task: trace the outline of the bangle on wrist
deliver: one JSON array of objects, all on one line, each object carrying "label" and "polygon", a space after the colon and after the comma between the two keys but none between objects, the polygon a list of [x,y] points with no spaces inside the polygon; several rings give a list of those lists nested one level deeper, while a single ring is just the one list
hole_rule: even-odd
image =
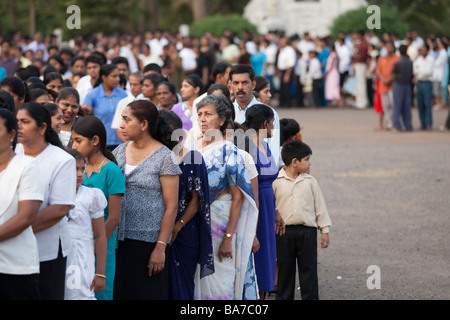
[{"label": "bangle on wrist", "polygon": [[164,242],[159,240],[156,242],[164,246],[165,248],[167,244]]},{"label": "bangle on wrist", "polygon": [[179,219],[179,220],[183,226],[184,228],[185,226],[185,222],[181,219]]},{"label": "bangle on wrist", "polygon": [[97,276],[101,278],[106,279],[106,276],[102,274],[95,274],[95,276]]}]

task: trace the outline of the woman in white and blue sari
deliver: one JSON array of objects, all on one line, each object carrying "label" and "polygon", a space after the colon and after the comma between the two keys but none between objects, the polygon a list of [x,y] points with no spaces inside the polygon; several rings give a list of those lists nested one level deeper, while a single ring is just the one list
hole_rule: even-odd
[{"label": "woman in white and blue sari", "polygon": [[249,176],[244,161],[237,148],[233,143],[223,139],[223,133],[230,121],[232,104],[225,97],[212,95],[204,98],[197,106],[198,118],[198,123],[202,133],[197,144],[199,150],[202,154],[207,168],[210,195],[211,229],[215,272],[208,276],[201,278],[197,271],[195,282],[195,299],[208,300],[258,300],[258,293],[252,251],[252,246],[256,231],[258,212],[254,198]]}]

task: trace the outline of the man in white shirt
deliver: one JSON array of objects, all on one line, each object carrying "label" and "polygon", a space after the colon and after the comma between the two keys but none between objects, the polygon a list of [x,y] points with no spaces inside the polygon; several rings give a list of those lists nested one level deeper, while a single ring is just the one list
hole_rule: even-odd
[{"label": "man in white shirt", "polygon": [[320,62],[318,58],[318,53],[315,51],[309,51],[309,59],[306,77],[308,81],[312,82],[312,93],[315,107],[320,104],[322,93],[321,94],[322,71],[322,67]]},{"label": "man in white shirt", "polygon": [[336,52],[338,56],[338,68],[340,75],[340,86],[342,90],[342,88],[345,80],[349,73],[351,67],[352,59],[352,53],[350,49],[346,43],[344,38],[340,38],[337,40],[336,51]]},{"label": "man in white shirt", "polygon": [[111,124],[111,128],[116,130],[118,136],[122,143],[125,140],[122,135],[120,128],[120,125],[122,121],[122,113],[125,108],[132,102],[136,100],[147,100],[141,92],[143,75],[139,72],[136,72],[131,74],[129,78],[130,88],[130,92],[128,96],[119,101],[115,111],[114,117]]},{"label": "man in white shirt", "polygon": [[277,67],[280,84],[279,97],[280,107],[290,107],[291,105],[290,86],[297,57],[296,53],[293,47],[288,43],[288,39],[282,36],[279,40],[279,46],[280,50],[278,56]]},{"label": "man in white shirt", "polygon": [[[234,104],[235,114],[235,122],[241,124],[245,122],[245,114],[246,110],[256,104],[260,104],[253,94],[256,82],[255,81],[255,74],[253,68],[249,65],[238,64],[238,65],[232,67],[229,76],[229,85],[230,91],[235,98]],[[275,109],[271,107],[274,114],[274,129],[271,138],[265,139],[269,146],[277,165],[280,157],[280,121],[279,116]]]},{"label": "man in white shirt", "polygon": [[425,43],[419,51],[420,54],[413,64],[413,69],[417,90],[417,100],[419,115],[421,123],[421,130],[432,130],[432,89],[432,80],[434,64],[434,59],[429,53],[429,46]]},{"label": "man in white shirt", "polygon": [[301,52],[303,57],[306,57],[307,60],[309,52],[315,50],[315,46],[314,43],[311,39],[311,37],[309,33],[305,31],[303,39],[300,40],[297,45],[298,50]]},{"label": "man in white shirt", "polygon": [[186,75],[194,72],[197,68],[197,56],[193,48],[189,38],[186,37],[184,40],[184,45],[182,49],[180,50],[178,55],[180,56],[182,60],[181,65],[182,63],[182,68],[185,74]]},{"label": "man in white shirt", "polygon": [[277,51],[278,48],[276,44],[272,43],[268,39],[264,39],[262,42],[262,46],[261,50],[266,56],[266,61],[263,68],[262,76],[264,76],[269,80],[271,87],[275,89],[274,87],[273,78],[275,75],[275,66]]},{"label": "man in white shirt", "polygon": [[82,77],[78,82],[76,88],[79,93],[80,97],[80,103],[81,107],[84,103],[84,100],[86,96],[93,88],[98,79],[100,74],[100,70],[103,62],[99,56],[95,54],[90,54],[86,59],[86,67],[87,75]]}]

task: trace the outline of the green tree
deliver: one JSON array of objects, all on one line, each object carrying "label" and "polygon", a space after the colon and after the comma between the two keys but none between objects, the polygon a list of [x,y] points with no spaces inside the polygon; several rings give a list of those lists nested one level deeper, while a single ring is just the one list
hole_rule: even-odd
[{"label": "green tree", "polygon": [[[367,7],[362,7],[362,8],[351,10],[338,16],[333,22],[330,28],[331,35],[335,40],[337,37],[339,32],[351,32],[361,30],[368,30],[367,22],[370,17],[371,19],[371,13],[367,13]],[[391,32],[395,33],[401,37],[408,31],[410,30],[410,26],[402,17],[402,16],[396,7],[392,6],[380,6],[380,29],[373,29],[380,38],[384,32]]]},{"label": "green tree", "polygon": [[240,15],[235,14],[231,15],[220,15],[218,14],[213,16],[207,17],[198,22],[191,24],[191,34],[195,37],[199,38],[206,33],[210,33],[217,36],[221,36],[226,29],[234,33],[241,35],[243,31],[247,30],[252,32],[256,32],[256,27],[247,20]]}]

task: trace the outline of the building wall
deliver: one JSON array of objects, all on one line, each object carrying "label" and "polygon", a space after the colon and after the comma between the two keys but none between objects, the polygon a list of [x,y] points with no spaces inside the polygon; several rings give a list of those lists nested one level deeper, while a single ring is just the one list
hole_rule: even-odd
[{"label": "building wall", "polygon": [[355,9],[368,4],[365,0],[302,0],[298,1],[294,0],[251,0],[244,10],[244,17],[254,24],[258,27],[259,32],[263,33],[273,30],[283,30],[289,35],[298,34],[300,35],[307,31],[313,36],[317,35],[324,36],[329,34],[329,29],[335,17],[349,10]]}]

